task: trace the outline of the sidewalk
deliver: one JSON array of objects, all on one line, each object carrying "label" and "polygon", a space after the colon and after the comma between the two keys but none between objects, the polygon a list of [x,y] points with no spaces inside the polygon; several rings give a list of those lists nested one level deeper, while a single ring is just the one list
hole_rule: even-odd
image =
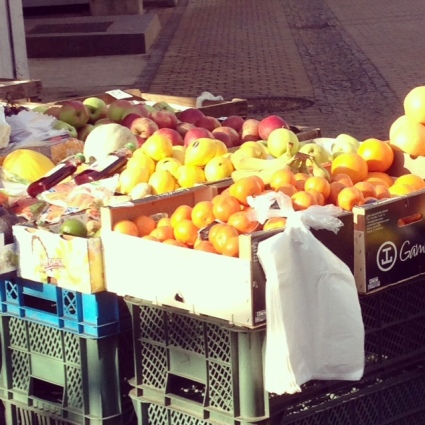
[{"label": "sidewalk", "polygon": [[186,96],[197,96],[205,90],[228,99],[235,97],[249,99],[251,116],[259,117],[277,113],[293,124],[320,127],[324,136],[333,137],[342,132],[349,133],[361,139],[372,137],[387,138],[390,124],[402,113],[402,99],[411,88],[425,83],[419,57],[425,48],[425,29],[422,24],[425,15],[420,0],[413,0],[401,3],[397,0],[360,0],[354,3],[350,0],[180,0],[175,8],[157,8],[163,28],[147,55],[134,55],[85,58],[49,59],[29,59],[30,78],[40,78],[43,83],[46,101],[102,92],[109,89],[135,87],[147,92]]}]

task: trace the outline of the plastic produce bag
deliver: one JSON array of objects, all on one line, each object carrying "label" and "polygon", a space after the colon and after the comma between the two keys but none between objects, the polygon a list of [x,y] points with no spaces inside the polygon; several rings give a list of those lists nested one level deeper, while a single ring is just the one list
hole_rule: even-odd
[{"label": "plastic produce bag", "polygon": [[[257,219],[264,221],[268,217],[280,215],[288,218],[285,230],[260,243],[257,254],[266,276],[266,297],[267,323],[265,361],[265,390],[278,394],[301,392],[300,385],[313,379],[322,380],[360,380],[364,371],[364,328],[355,280],[348,266],[313,236],[309,228],[326,229],[337,233],[342,223],[335,215],[341,212],[340,208],[329,205],[324,207],[315,206],[303,211],[295,212],[292,208],[290,198],[283,194],[270,193],[262,199],[258,197],[250,201]],[[274,203],[278,208],[270,208]]]}]

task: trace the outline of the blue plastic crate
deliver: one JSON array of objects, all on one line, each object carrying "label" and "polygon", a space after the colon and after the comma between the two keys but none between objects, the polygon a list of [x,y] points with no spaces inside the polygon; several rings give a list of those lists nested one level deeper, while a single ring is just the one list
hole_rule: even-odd
[{"label": "blue plastic crate", "polygon": [[95,338],[100,338],[115,334],[131,327],[131,321],[130,314],[123,299],[115,294],[106,291],[92,294],[83,293],[58,287],[52,284],[36,282],[14,276],[0,279],[0,310],[2,314],[23,318],[88,337]]}]

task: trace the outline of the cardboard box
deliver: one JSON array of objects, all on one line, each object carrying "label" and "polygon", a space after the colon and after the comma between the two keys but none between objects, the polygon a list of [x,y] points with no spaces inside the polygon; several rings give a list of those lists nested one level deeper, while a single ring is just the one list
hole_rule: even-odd
[{"label": "cardboard box", "polygon": [[41,80],[17,80],[0,78],[0,99],[4,101],[12,101],[33,99],[34,101],[40,100],[42,92],[42,85]]},{"label": "cardboard box", "polygon": [[[256,254],[259,242],[278,232],[261,232],[240,236],[240,248],[241,258],[235,258],[158,243],[110,231],[114,223],[123,218],[133,218],[141,214],[153,214],[161,212],[172,213],[177,206],[182,204],[193,205],[199,201],[212,198],[216,192],[212,186],[201,186],[196,188],[185,190],[180,193],[156,198],[150,201],[138,202],[132,207],[115,207],[103,208],[101,212],[103,254],[106,289],[122,296],[128,295],[158,304],[179,308],[198,314],[219,318],[236,325],[251,328],[262,326],[266,321],[265,290],[265,276]],[[354,262],[353,243],[353,222],[351,212],[341,215],[344,225],[337,235],[325,230],[313,231],[314,235],[353,269]]]},{"label": "cardboard box", "polygon": [[359,293],[365,294],[377,291],[388,286],[402,282],[425,273],[425,189],[405,196],[380,201],[379,203],[353,208],[354,222],[354,274]]},{"label": "cardboard box", "polygon": [[42,228],[36,228],[25,225],[14,225],[13,229],[18,257],[17,273],[19,277],[43,283],[53,283],[62,288],[85,293],[95,293],[105,290],[104,282],[101,239],[97,238],[83,238],[64,235],[56,233],[59,223],[50,229]]}]

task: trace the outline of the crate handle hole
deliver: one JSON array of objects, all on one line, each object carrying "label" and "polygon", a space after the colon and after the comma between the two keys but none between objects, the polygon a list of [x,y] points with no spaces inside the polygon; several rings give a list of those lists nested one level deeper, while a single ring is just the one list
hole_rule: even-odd
[{"label": "crate handle hole", "polygon": [[202,404],[204,403],[206,387],[206,385],[198,381],[192,380],[188,378],[182,377],[177,375],[169,374],[168,377],[166,389],[167,394],[171,394],[185,398]]},{"label": "crate handle hole", "polygon": [[419,222],[420,221],[423,219],[423,215],[420,213],[416,213],[411,215],[398,219],[397,224],[398,227],[402,227]]},{"label": "crate handle hole", "polygon": [[56,384],[39,379],[40,378],[31,377],[31,395],[40,399],[57,404],[63,405],[64,391],[64,387]]},{"label": "crate handle hole", "polygon": [[23,305],[27,307],[48,313],[56,314],[57,315],[58,314],[58,310],[57,303],[50,300],[38,298],[27,294],[23,294],[22,297],[23,301]]}]

